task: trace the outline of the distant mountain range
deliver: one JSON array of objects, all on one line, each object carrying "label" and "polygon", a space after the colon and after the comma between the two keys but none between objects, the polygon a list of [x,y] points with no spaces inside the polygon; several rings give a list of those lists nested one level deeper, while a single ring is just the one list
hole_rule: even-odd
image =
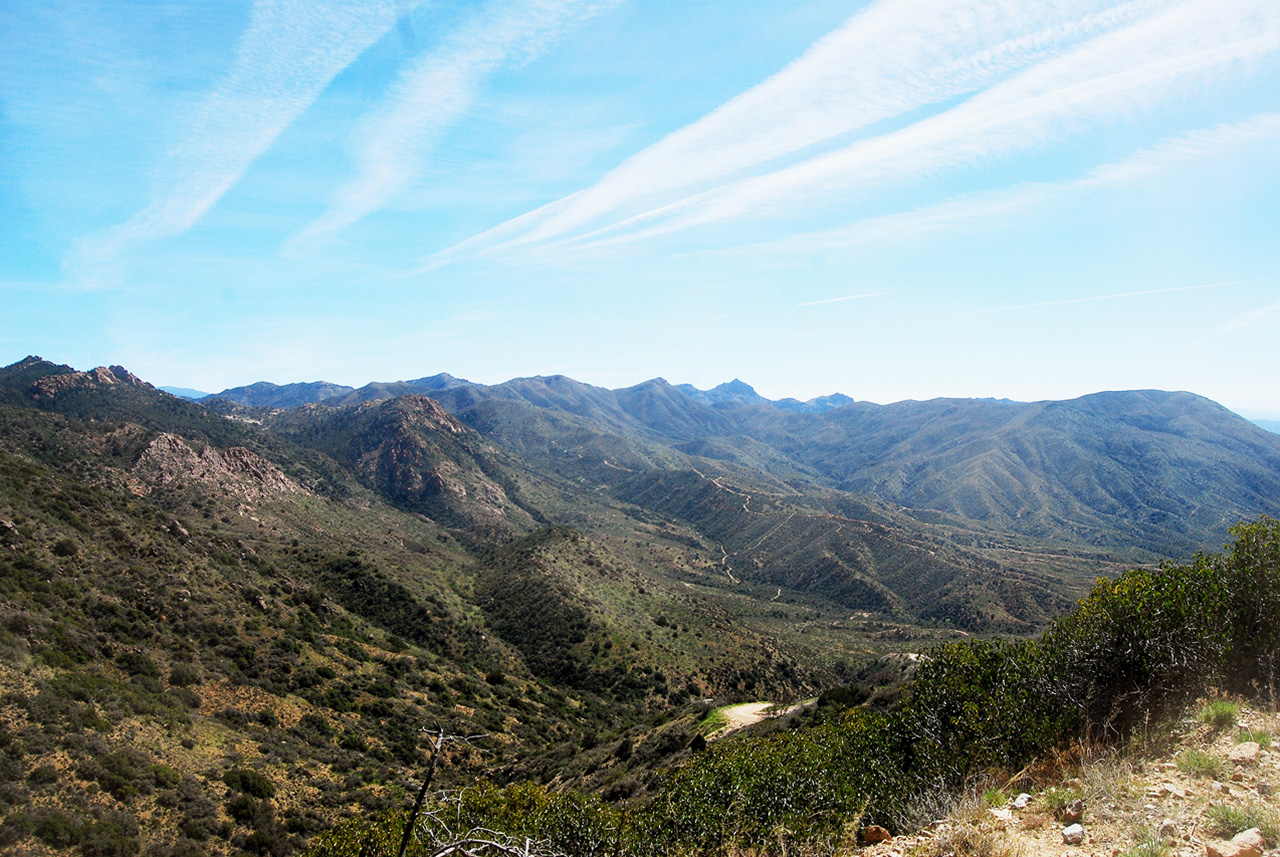
[{"label": "distant mountain range", "polygon": [[[738,379],[706,391],[657,379],[611,391],[561,376],[522,378],[487,386],[443,374],[415,380],[351,388],[319,383],[278,386],[262,383],[226,391],[201,400],[209,405],[220,399],[251,409],[320,404],[335,408],[412,393],[433,397],[463,421],[522,454],[530,453],[531,432],[544,448],[564,432],[589,432],[617,449],[616,455],[654,459],[637,445],[654,444],[673,452],[736,464],[786,480],[872,497],[903,507],[918,518],[930,511],[1032,537],[1090,546],[1181,553],[1216,544],[1231,522],[1253,510],[1276,509],[1278,456],[1275,438],[1221,407],[1193,394],[1152,391],[1101,393],[1066,402],[943,399],[878,406],[838,394],[800,402],[790,398],[772,402]],[[1227,473],[1236,475],[1206,503],[1199,485],[1217,484]]]},{"label": "distant mountain range", "polygon": [[1280,433],[1280,420],[1275,420],[1255,419],[1251,422],[1266,430],[1275,433]]},{"label": "distant mountain range", "polygon": [[[210,393],[190,388],[163,386],[158,389],[191,401],[222,398],[250,407],[296,407],[303,404],[322,402],[334,406],[393,397],[410,393],[425,393],[462,386],[473,387],[484,386],[444,373],[410,381],[386,382],[372,382],[359,389],[322,381],[278,385],[266,382]],[[707,390],[701,390],[689,384],[674,385],[676,389],[698,402],[711,405],[724,402],[736,402],[746,404],[768,404],[781,409],[801,413],[820,413],[854,403],[854,399],[841,393],[817,397],[803,402],[793,398],[770,400],[760,395],[749,385],[737,379]],[[1280,433],[1280,420],[1250,419],[1253,424],[1273,433]],[[973,400],[1006,404],[1022,404],[1006,398],[984,398]]]}]

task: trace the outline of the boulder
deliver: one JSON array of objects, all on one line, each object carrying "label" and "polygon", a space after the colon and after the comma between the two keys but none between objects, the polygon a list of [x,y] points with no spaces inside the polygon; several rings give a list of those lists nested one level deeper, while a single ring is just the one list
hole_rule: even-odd
[{"label": "boulder", "polygon": [[1086,806],[1085,800],[1082,798],[1074,801],[1062,808],[1060,816],[1060,820],[1065,824],[1069,825],[1076,824],[1082,821]]},{"label": "boulder", "polygon": [[1232,838],[1232,843],[1246,847],[1255,848],[1260,852],[1266,850],[1265,840],[1259,829],[1255,827],[1242,832]]},{"label": "boulder", "polygon": [[1062,829],[1061,833],[1064,845],[1078,845],[1082,844],[1085,838],[1085,832],[1083,827],[1078,823],[1074,823]]},{"label": "boulder", "polygon": [[878,825],[871,825],[863,828],[863,837],[866,845],[872,845],[890,840],[892,836],[888,830]]},{"label": "boulder", "polygon": [[1227,758],[1228,762],[1237,764],[1246,765],[1256,764],[1259,758],[1261,747],[1257,742],[1247,741],[1236,745],[1229,753]]},{"label": "boulder", "polygon": [[1256,827],[1238,834],[1231,841],[1217,840],[1211,840],[1205,843],[1206,857],[1261,857],[1265,847],[1260,833]]}]

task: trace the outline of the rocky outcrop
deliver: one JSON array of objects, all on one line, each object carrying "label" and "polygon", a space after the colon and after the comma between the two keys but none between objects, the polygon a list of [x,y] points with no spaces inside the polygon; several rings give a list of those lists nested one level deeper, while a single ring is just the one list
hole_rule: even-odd
[{"label": "rocky outcrop", "polygon": [[352,432],[344,449],[334,451],[351,464],[361,480],[398,505],[459,526],[503,521],[513,512],[522,517],[501,483],[485,470],[494,467],[491,450],[487,448],[480,436],[457,420],[432,399],[409,394],[388,402],[362,406],[353,413]]},{"label": "rocky outcrop", "polygon": [[140,379],[121,366],[99,367],[86,372],[74,372],[47,375],[37,380],[32,387],[32,397],[37,398],[52,398],[65,391],[78,388],[90,388],[123,384],[154,389],[150,384]]},{"label": "rocky outcrop", "polygon": [[213,484],[228,492],[249,500],[259,500],[282,494],[308,492],[264,458],[241,446],[222,450],[208,445],[198,452],[177,435],[162,433],[153,440],[143,452],[131,471],[133,478],[131,486],[136,493],[148,494],[152,487],[188,482],[201,482]]}]

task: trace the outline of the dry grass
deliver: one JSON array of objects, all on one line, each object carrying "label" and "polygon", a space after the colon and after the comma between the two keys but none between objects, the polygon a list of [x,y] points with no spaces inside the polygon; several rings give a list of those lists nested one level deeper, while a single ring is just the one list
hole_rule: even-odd
[{"label": "dry grass", "polygon": [[1121,852],[1120,857],[1166,857],[1170,850],[1168,843],[1160,838],[1149,828],[1144,826],[1137,829],[1132,836],[1130,845]]},{"label": "dry grass", "polygon": [[933,837],[922,845],[921,849],[914,853],[912,857],[1016,857],[1018,851],[1007,837],[994,826],[984,794],[974,793],[966,796],[955,808],[946,822],[938,827]]}]

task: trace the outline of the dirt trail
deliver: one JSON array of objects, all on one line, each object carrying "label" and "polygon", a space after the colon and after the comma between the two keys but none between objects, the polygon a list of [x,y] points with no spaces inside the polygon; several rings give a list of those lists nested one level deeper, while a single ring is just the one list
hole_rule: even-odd
[{"label": "dirt trail", "polygon": [[804,707],[804,702],[798,703],[786,708],[778,708],[773,702],[749,702],[725,707],[720,712],[728,722],[706,737],[710,740],[722,737],[744,728],[774,717],[782,716]]}]

